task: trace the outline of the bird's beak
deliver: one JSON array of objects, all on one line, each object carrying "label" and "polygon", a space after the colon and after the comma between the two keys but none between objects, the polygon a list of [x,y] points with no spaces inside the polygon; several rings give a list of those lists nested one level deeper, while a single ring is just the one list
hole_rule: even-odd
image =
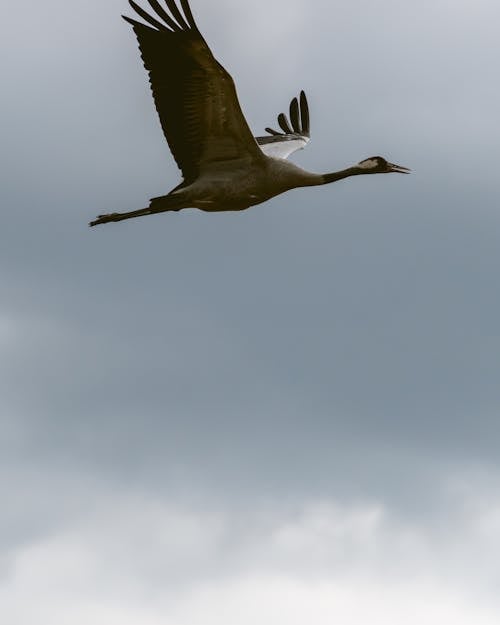
[{"label": "bird's beak", "polygon": [[393,172],[398,173],[408,174],[412,171],[410,169],[396,164],[388,163],[388,172],[391,173]]}]

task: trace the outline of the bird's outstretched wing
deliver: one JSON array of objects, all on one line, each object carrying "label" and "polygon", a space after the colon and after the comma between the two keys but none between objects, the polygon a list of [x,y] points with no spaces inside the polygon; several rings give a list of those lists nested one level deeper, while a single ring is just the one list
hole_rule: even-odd
[{"label": "bird's outstretched wing", "polygon": [[241,111],[233,80],[224,68],[217,62],[197,27],[187,0],[147,0],[155,16],[147,12],[133,1],[129,0],[131,7],[148,25],[124,16],[125,20],[131,24],[136,35],[144,64],[149,73],[154,100],[164,134],[174,157],[183,174],[186,183],[193,181],[202,171],[216,161],[226,161],[243,158],[262,159],[262,154]]},{"label": "bird's outstretched wing", "polygon": [[268,156],[282,158],[286,158],[296,151],[304,148],[310,140],[310,131],[309,110],[306,96],[303,90],[300,94],[300,102],[296,97],[291,100],[289,112],[289,120],[284,113],[280,113],[277,119],[279,125],[284,132],[280,132],[269,128],[264,129],[272,136],[256,137],[256,140],[263,152]]}]

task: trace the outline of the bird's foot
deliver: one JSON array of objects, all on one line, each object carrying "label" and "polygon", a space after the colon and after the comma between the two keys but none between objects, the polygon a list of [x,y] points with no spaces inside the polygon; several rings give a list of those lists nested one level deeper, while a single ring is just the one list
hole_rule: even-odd
[{"label": "bird's foot", "polygon": [[122,217],[120,213],[110,213],[108,214],[99,215],[94,221],[89,222],[89,226],[92,227],[100,224],[117,221],[121,221]]}]

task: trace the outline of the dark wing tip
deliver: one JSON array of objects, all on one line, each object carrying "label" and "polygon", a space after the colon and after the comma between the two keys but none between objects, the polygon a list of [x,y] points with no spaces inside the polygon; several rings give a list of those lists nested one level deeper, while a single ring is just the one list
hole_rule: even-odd
[{"label": "dark wing tip", "polygon": [[182,9],[183,9],[186,18],[188,23],[189,23],[190,27],[199,32],[190,7],[188,0],[180,0]]},{"label": "dark wing tip", "polygon": [[303,134],[309,137],[310,135],[310,120],[308,103],[306,95],[303,89],[300,93],[300,113],[302,129]]},{"label": "dark wing tip", "polygon": [[291,124],[294,132],[300,134],[302,130],[300,121],[299,106],[298,101],[295,96],[290,103],[289,111]]},{"label": "dark wing tip", "polygon": [[278,121],[279,125],[285,133],[289,134],[293,134],[293,129],[291,128],[287,118],[285,114],[281,113],[278,116]]},{"label": "dark wing tip", "polygon": [[157,29],[161,31],[162,30],[168,30],[166,26],[154,18],[141,7],[132,0],[129,0],[129,3],[132,8],[138,15],[152,26]]},{"label": "dark wing tip", "polygon": [[[189,25],[187,22],[185,17],[183,16],[178,7],[175,0],[165,0],[166,3],[175,21],[178,23],[182,30],[189,29]],[[184,6],[184,3],[181,4]]]},{"label": "dark wing tip", "polygon": [[144,24],[125,15],[120,16],[127,22],[134,27],[138,27],[152,31],[155,30]]},{"label": "dark wing tip", "polygon": [[275,130],[268,127],[267,128],[266,126],[265,131],[272,135],[281,135],[283,134]]},{"label": "dark wing tip", "polygon": [[172,18],[159,3],[158,0],[147,0],[149,4],[155,12],[172,30],[177,31],[183,30]]},{"label": "dark wing tip", "polygon": [[301,135],[306,137],[310,137],[310,124],[309,111],[307,99],[305,92],[301,90],[299,98],[295,97],[291,100],[289,109],[290,121],[284,113],[280,113],[277,118],[279,125],[283,132],[282,133],[266,126],[265,131],[274,136],[279,135]]},{"label": "dark wing tip", "polygon": [[[128,1],[133,10],[143,19],[156,29],[164,31],[166,30],[179,31],[192,29],[200,33],[195,22],[189,5],[188,0],[180,0],[181,6],[184,12],[184,16],[177,5],[176,0],[165,0],[168,9],[170,14],[163,8],[158,0],[146,0],[161,22],[147,12],[133,0]],[[121,16],[128,22],[135,26],[145,26],[145,25],[125,16]]]}]

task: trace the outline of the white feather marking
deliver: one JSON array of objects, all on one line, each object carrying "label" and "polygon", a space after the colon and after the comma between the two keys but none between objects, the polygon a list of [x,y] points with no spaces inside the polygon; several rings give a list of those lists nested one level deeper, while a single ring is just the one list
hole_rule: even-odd
[{"label": "white feather marking", "polygon": [[374,168],[378,166],[378,162],[374,159],[368,159],[358,163],[358,167],[364,169],[370,169]]},{"label": "white feather marking", "polygon": [[286,158],[293,153],[304,148],[310,140],[308,137],[297,137],[297,139],[278,141],[264,144],[259,146],[265,155],[277,158]]}]

